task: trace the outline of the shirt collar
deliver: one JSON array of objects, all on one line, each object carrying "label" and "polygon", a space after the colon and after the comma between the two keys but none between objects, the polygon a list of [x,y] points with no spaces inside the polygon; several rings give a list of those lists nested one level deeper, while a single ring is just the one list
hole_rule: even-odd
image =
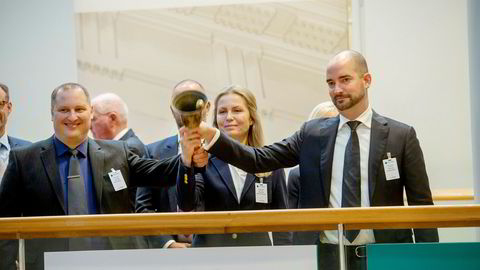
[{"label": "shirt collar", "polygon": [[4,135],[1,137],[0,138],[0,143],[6,147],[9,152],[11,148],[10,149],[10,144],[9,144],[7,132],[5,131]]},{"label": "shirt collar", "polygon": [[[370,129],[371,127],[372,118],[373,112],[371,107],[370,104],[369,105],[365,111],[359,116],[355,119],[354,120],[361,122],[363,125]],[[348,121],[352,121],[340,114],[339,116],[340,120],[338,128],[339,131]]]},{"label": "shirt collar", "polygon": [[122,130],[112,139],[115,140],[119,140],[128,132],[128,128],[126,128]]},{"label": "shirt collar", "polygon": [[[67,152],[69,151],[69,147],[67,146],[57,138],[56,139],[55,135],[53,140],[56,153],[56,156],[59,157],[63,156]],[[87,139],[75,148],[85,157],[87,156],[88,142],[88,137]]]}]

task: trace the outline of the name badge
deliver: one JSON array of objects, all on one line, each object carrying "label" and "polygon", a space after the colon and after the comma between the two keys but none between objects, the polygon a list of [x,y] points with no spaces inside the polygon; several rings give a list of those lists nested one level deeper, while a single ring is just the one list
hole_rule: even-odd
[{"label": "name badge", "polygon": [[260,178],[260,183],[255,183],[255,199],[256,203],[268,203],[268,187],[266,183],[263,183],[263,178]]},{"label": "name badge", "polygon": [[120,170],[115,170],[112,168],[108,175],[110,179],[115,191],[126,189],[127,187],[126,183]]},{"label": "name badge", "polygon": [[400,177],[397,162],[396,158],[392,158],[391,155],[392,154],[388,152],[387,155],[388,158],[383,160],[384,172],[385,170],[385,176],[387,181],[392,180],[399,179]]}]

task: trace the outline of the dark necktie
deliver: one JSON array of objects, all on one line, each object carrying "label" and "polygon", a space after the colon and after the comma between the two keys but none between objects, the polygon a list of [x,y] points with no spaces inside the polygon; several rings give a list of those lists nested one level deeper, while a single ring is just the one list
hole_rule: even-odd
[{"label": "dark necktie", "polygon": [[[349,121],[347,123],[352,131],[345,150],[342,192],[342,207],[361,207],[361,189],[360,156],[359,140],[356,129],[360,123],[359,121]],[[360,230],[349,230],[345,232],[346,238],[352,243],[357,236]]]},{"label": "dark necktie", "polygon": [[88,214],[88,209],[86,200],[86,196],[84,184],[84,178],[82,177],[80,163],[77,156],[79,152],[75,149],[70,150],[71,156],[69,162],[69,171],[67,179],[68,181],[68,215],[83,215]]},{"label": "dark necktie", "polygon": [[[69,162],[69,171],[67,179],[68,181],[68,215],[84,215],[88,214],[88,209],[86,200],[86,196],[84,184],[84,179],[81,173],[80,163],[78,159],[78,150],[74,149],[70,149],[69,151],[71,155]],[[92,245],[93,241],[98,238],[70,238],[68,242],[70,251],[81,250],[87,250],[92,249]]]}]

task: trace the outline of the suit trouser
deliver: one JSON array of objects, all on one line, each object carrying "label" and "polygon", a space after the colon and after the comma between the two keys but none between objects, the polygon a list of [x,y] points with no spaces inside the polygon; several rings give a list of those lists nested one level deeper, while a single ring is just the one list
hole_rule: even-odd
[{"label": "suit trouser", "polygon": [[[317,245],[318,269],[321,270],[340,270],[339,251],[339,246],[335,244],[327,244],[321,243]],[[366,248],[363,244],[362,246],[344,246],[345,248],[346,270],[364,270],[367,268],[366,261]]]}]

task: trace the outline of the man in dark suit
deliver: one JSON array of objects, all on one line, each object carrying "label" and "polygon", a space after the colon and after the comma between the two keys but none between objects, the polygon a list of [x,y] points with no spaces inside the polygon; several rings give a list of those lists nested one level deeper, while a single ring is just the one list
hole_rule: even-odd
[{"label": "man in dark suit", "polygon": [[[91,130],[92,134],[95,139],[125,141],[129,150],[141,157],[148,157],[146,148],[142,141],[138,138],[132,129],[128,127],[128,105],[119,96],[113,93],[105,93],[92,98],[92,113]],[[125,243],[124,248],[146,248],[147,244],[145,239],[142,235],[137,237],[117,238],[118,243],[122,238]],[[136,194],[137,188],[132,188],[130,189],[132,204],[135,204]]]},{"label": "man in dark suit", "polygon": [[[176,185],[171,185],[173,186],[156,188],[152,187],[141,187],[137,189],[136,211],[145,213],[152,212],[177,212],[177,206]],[[147,146],[149,157],[158,160],[178,155],[181,151],[178,135],[175,135],[153,143]],[[147,237],[147,241],[150,248],[182,248],[189,247],[191,242],[191,237],[182,235],[163,235]],[[183,92],[193,90],[199,91],[205,93],[203,86],[198,81],[187,79],[177,83],[173,89],[172,94],[172,98]],[[207,102],[202,116],[203,120],[206,120],[207,114],[210,107],[210,102]],[[182,126],[181,119],[172,112],[178,128]]]},{"label": "man in dark suit", "polygon": [[[19,147],[24,146],[31,144],[31,142],[10,136],[8,136],[7,131],[7,126],[8,118],[12,110],[13,105],[10,99],[9,88],[4,84],[0,83],[0,185],[6,168],[8,164],[8,159],[10,150],[15,149]],[[16,270],[15,260],[11,260],[9,265],[0,269],[11,270]],[[0,245],[10,245],[15,244],[15,240],[10,240],[6,241],[0,241]],[[16,250],[12,250],[14,253],[9,254],[5,256],[16,258]]]},{"label": "man in dark suit", "polygon": [[[177,212],[177,201],[175,184],[167,187],[140,187],[137,189],[136,206],[136,212],[141,213],[166,212]],[[178,143],[178,136],[174,135],[163,140],[147,145],[149,157],[155,159],[161,159],[169,157],[177,156],[179,152]],[[148,248],[183,248],[191,246],[187,238],[180,238],[176,235],[160,235],[156,236],[151,236],[147,237]]]},{"label": "man in dark suit", "polygon": [[31,142],[10,136],[8,136],[7,127],[8,117],[12,111],[13,105],[10,99],[9,87],[4,84],[0,83],[0,183],[6,168],[8,164],[8,158],[10,150],[18,147],[27,145],[31,144]]},{"label": "man in dark suit", "polygon": [[[185,138],[194,137],[199,133],[211,143],[204,148],[219,158],[251,173],[274,170],[283,167],[290,167],[299,164],[300,174],[299,208],[350,207],[353,201],[357,201],[357,206],[367,207],[376,206],[404,206],[403,193],[405,189],[409,205],[433,205],[432,198],[422,152],[414,128],[389,118],[380,115],[370,108],[367,91],[372,80],[365,59],[360,53],[348,50],[335,55],[328,64],[326,76],[330,97],[340,113],[338,117],[312,120],[303,124],[299,131],[284,140],[262,148],[252,148],[241,145],[215,129],[207,127],[203,122],[200,129],[192,130],[182,129]],[[366,262],[357,258],[358,253],[364,254],[363,244],[379,243],[413,242],[412,229],[400,229],[396,230],[367,230],[353,231],[355,238],[344,237],[347,244],[347,258],[349,266],[356,269]],[[331,257],[336,257],[338,238],[334,231],[324,231],[311,236],[312,242],[322,242],[320,252]],[[436,229],[414,229],[415,242],[438,242],[438,233]],[[335,269],[337,261],[326,260],[325,269]],[[194,156],[193,161],[202,161],[204,157],[198,158]]]},{"label": "man in dark suit", "polygon": [[[91,109],[89,95],[84,87],[75,83],[67,83],[57,87],[51,94],[51,108],[54,136],[29,146],[11,150],[9,163],[0,188],[0,217],[39,216],[82,214],[97,214],[132,213],[134,209],[129,192],[130,188],[138,186],[163,186],[175,183],[179,168],[183,166],[179,156],[160,161],[141,158],[130,151],[125,142],[94,140],[87,137],[91,119]],[[48,251],[75,250],[81,245],[80,249],[103,248],[105,246],[97,246],[94,241],[77,241],[70,239],[35,239],[26,242],[26,259],[27,269],[43,269],[43,252]],[[7,264],[14,258],[5,256],[5,252],[11,251],[12,246],[0,246],[0,264]],[[193,147],[184,149],[182,158],[186,166],[190,166]],[[114,240],[104,243],[107,248],[117,248]],[[196,147],[200,147],[200,140],[196,141]]]}]

